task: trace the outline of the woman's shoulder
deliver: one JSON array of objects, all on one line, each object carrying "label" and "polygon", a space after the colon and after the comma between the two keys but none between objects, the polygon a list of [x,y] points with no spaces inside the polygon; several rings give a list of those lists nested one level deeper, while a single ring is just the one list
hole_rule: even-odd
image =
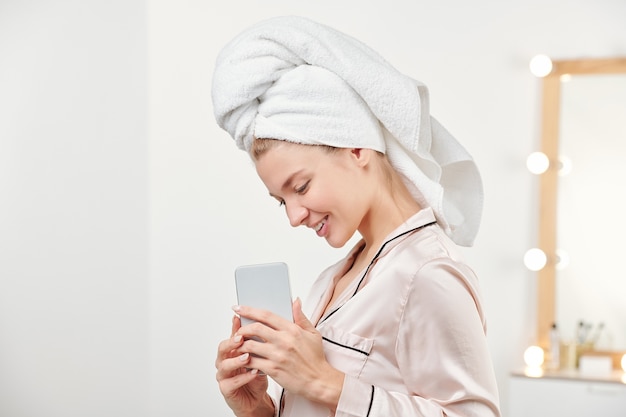
[{"label": "woman's shoulder", "polygon": [[460,280],[471,286],[475,286],[477,279],[475,273],[465,260],[464,255],[461,250],[446,234],[438,225],[434,224],[406,236],[389,249],[378,261],[377,267],[372,271],[374,276],[391,277],[397,282],[403,281],[408,285],[415,285],[414,280],[436,281],[448,276],[456,280]]},{"label": "woman's shoulder", "polygon": [[395,238],[393,237],[388,241],[387,246],[381,253],[381,257],[388,257],[396,259],[400,262],[405,262],[418,268],[421,265],[427,262],[438,259],[449,259],[454,261],[463,262],[463,255],[457,245],[451,240],[437,223],[431,223],[424,227],[411,229],[400,233]]}]

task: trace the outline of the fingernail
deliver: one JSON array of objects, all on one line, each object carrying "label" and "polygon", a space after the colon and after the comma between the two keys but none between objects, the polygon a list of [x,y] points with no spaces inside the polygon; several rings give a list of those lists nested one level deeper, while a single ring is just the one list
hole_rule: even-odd
[{"label": "fingernail", "polygon": [[232,310],[235,312],[239,312],[240,310],[240,306],[238,305],[234,305],[233,307],[232,305]]},{"label": "fingernail", "polygon": [[238,344],[239,343],[241,342],[242,338],[242,336],[240,335],[235,335],[233,339],[233,342]]},{"label": "fingernail", "polygon": [[245,353],[239,356],[239,360],[242,362],[246,362],[248,360],[249,354],[247,353]]}]

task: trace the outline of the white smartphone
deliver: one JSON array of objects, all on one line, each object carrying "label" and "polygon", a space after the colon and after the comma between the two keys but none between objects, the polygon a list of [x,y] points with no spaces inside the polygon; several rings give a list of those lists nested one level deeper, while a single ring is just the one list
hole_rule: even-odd
[{"label": "white smartphone", "polygon": [[[247,306],[270,311],[290,321],[293,321],[292,310],[292,302],[287,264],[280,262],[270,263],[240,266],[235,269],[235,276],[238,305]],[[241,316],[242,325],[250,324],[253,321]]]}]

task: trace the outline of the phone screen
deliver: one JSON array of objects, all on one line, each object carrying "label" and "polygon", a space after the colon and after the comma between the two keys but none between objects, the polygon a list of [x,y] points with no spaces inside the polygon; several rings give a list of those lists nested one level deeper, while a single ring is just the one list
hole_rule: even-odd
[{"label": "phone screen", "polygon": [[[235,269],[235,275],[238,304],[270,311],[290,321],[293,321],[292,312],[292,303],[288,269],[286,264],[281,262],[241,266]],[[242,325],[251,323],[253,321],[241,316]]]}]

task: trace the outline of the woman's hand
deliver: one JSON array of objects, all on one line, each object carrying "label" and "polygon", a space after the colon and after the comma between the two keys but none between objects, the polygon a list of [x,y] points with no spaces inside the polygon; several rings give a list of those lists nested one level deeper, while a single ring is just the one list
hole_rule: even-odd
[{"label": "woman's hand", "polygon": [[220,390],[228,405],[238,417],[265,416],[270,417],[274,415],[274,406],[266,391],[268,386],[267,376],[258,374],[256,369],[248,370],[250,359],[249,353],[238,353],[237,349],[243,345],[243,337],[235,333],[242,327],[239,317],[234,317],[231,332],[231,337],[219,344],[217,357],[215,365],[217,369],[216,377]]},{"label": "woman's hand", "polygon": [[[293,323],[267,311],[242,306],[238,306],[235,311],[240,315],[252,319],[258,322],[241,327],[235,332],[235,336],[242,336],[245,340],[242,345],[236,348],[237,354],[250,354],[248,367],[257,369],[270,376],[280,385],[292,393],[303,396],[312,401],[324,404],[333,412],[336,408],[343,384],[344,374],[334,368],[326,361],[322,344],[322,336],[309,321],[301,310],[301,303],[298,298],[293,304]],[[266,342],[261,342],[250,339],[254,336]]]}]

